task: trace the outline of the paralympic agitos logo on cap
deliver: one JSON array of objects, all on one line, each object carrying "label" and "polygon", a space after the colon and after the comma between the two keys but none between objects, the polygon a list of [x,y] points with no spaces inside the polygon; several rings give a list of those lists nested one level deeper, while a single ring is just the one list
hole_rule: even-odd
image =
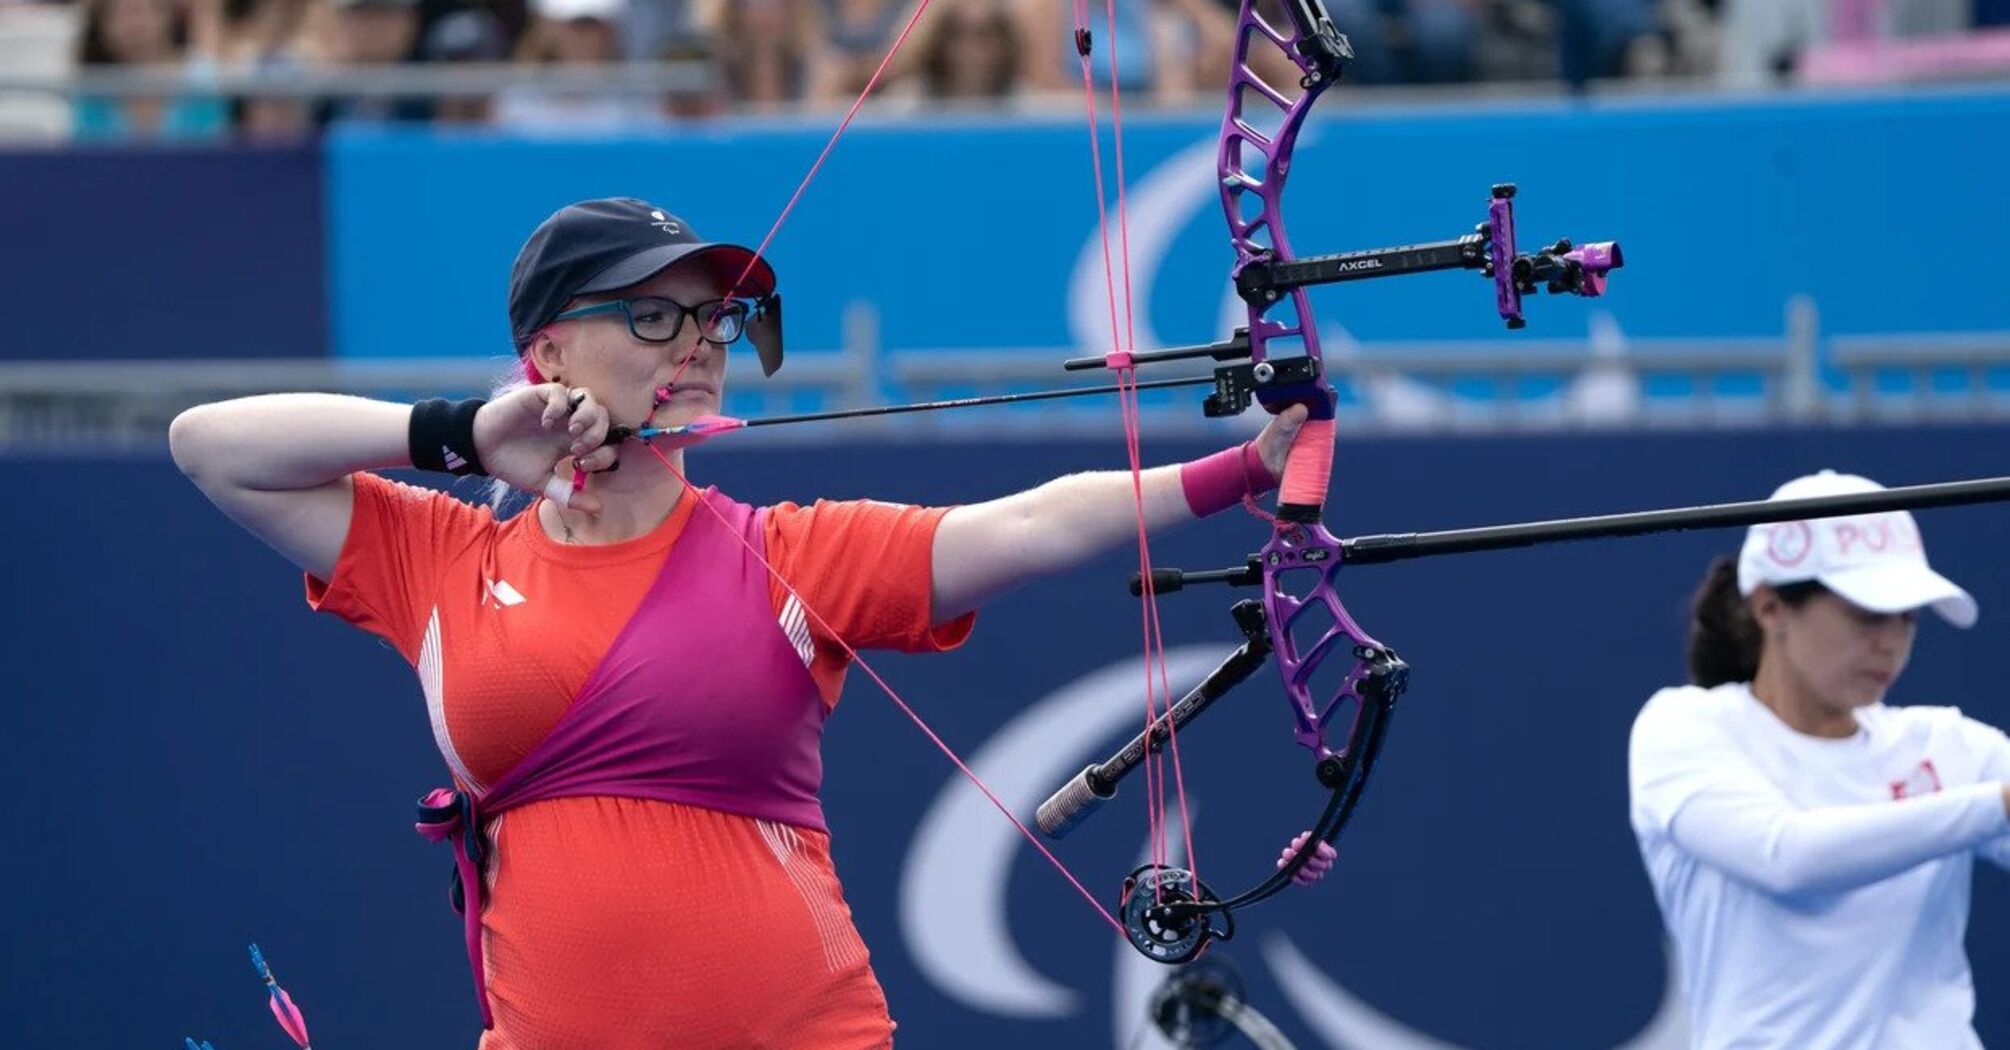
[{"label": "paralympic agitos logo on cap", "polygon": [[1797,565],[1804,560],[1813,544],[1812,529],[1805,520],[1779,523],[1771,527],[1768,534],[1767,552],[1770,559],[1779,565],[1789,567]]}]

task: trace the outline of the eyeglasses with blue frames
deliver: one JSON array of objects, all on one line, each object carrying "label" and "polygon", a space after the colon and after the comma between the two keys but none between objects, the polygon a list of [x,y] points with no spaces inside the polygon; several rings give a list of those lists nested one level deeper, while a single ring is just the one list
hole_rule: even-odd
[{"label": "eyeglasses with blue frames", "polygon": [[594,316],[618,314],[623,316],[632,335],[638,340],[655,343],[669,342],[677,338],[687,315],[698,320],[700,338],[719,347],[736,342],[745,333],[749,317],[762,311],[760,300],[717,299],[686,306],[667,298],[651,296],[631,298],[586,306],[563,312],[552,318],[554,322]]}]

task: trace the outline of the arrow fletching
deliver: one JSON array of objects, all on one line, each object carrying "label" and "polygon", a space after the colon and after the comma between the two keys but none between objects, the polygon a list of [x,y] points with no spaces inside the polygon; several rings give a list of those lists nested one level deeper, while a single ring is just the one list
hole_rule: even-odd
[{"label": "arrow fletching", "polygon": [[278,985],[269,967],[256,944],[252,944],[249,949],[254,966],[269,990],[269,1006],[279,1024],[302,1050],[309,1050],[310,1046],[306,1023],[299,1009],[285,990]]},{"label": "arrow fletching", "polygon": [[641,440],[675,449],[695,445],[718,435],[747,427],[748,421],[736,418],[716,415],[705,415],[681,425],[663,428],[641,428],[634,433]]}]

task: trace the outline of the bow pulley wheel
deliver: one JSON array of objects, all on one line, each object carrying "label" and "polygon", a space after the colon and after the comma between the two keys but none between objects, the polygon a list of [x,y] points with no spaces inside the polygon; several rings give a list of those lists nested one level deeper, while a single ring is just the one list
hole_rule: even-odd
[{"label": "bow pulley wheel", "polygon": [[1174,972],[1154,993],[1149,1009],[1149,1015],[1157,1029],[1178,1047],[1196,1050],[1216,1046],[1237,1033],[1238,1027],[1232,1015],[1247,1009],[1244,983],[1238,971],[1219,954],[1208,959],[1198,960]]},{"label": "bow pulley wheel", "polygon": [[1149,959],[1171,965],[1188,962],[1198,956],[1210,940],[1231,938],[1234,924],[1228,912],[1218,906],[1221,900],[1189,870],[1160,865],[1144,865],[1126,877],[1120,897],[1120,916],[1129,942]]}]

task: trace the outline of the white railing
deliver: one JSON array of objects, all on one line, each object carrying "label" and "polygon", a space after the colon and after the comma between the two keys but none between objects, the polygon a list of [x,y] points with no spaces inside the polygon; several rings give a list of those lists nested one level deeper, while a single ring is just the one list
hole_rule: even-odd
[{"label": "white railing", "polygon": [[[1506,431],[2010,420],[2010,331],[1821,337],[1812,303],[1796,299],[1780,337],[1738,340],[1634,339],[1596,332],[1591,340],[1383,343],[1328,350],[1329,369],[1343,396],[1341,418],[1349,432],[1502,432]],[[511,366],[505,359],[0,361],[0,454],[157,453],[173,415],[196,403],[258,393],[315,389],[393,400],[485,394]],[[846,315],[843,350],[793,353],[779,374],[765,379],[746,355],[729,361],[727,412],[748,417],[1105,383],[1110,377],[1063,373],[1058,365],[1074,348],[881,350],[873,309],[856,303]],[[1085,398],[750,431],[735,441],[814,444],[842,438],[931,435],[1016,440],[1114,433],[1115,415],[1109,398]],[[1255,420],[1209,421],[1198,412],[1199,390],[1148,393],[1143,408],[1145,427],[1163,436],[1249,428]],[[1212,361],[1160,365],[1143,378],[1204,375]]]}]

